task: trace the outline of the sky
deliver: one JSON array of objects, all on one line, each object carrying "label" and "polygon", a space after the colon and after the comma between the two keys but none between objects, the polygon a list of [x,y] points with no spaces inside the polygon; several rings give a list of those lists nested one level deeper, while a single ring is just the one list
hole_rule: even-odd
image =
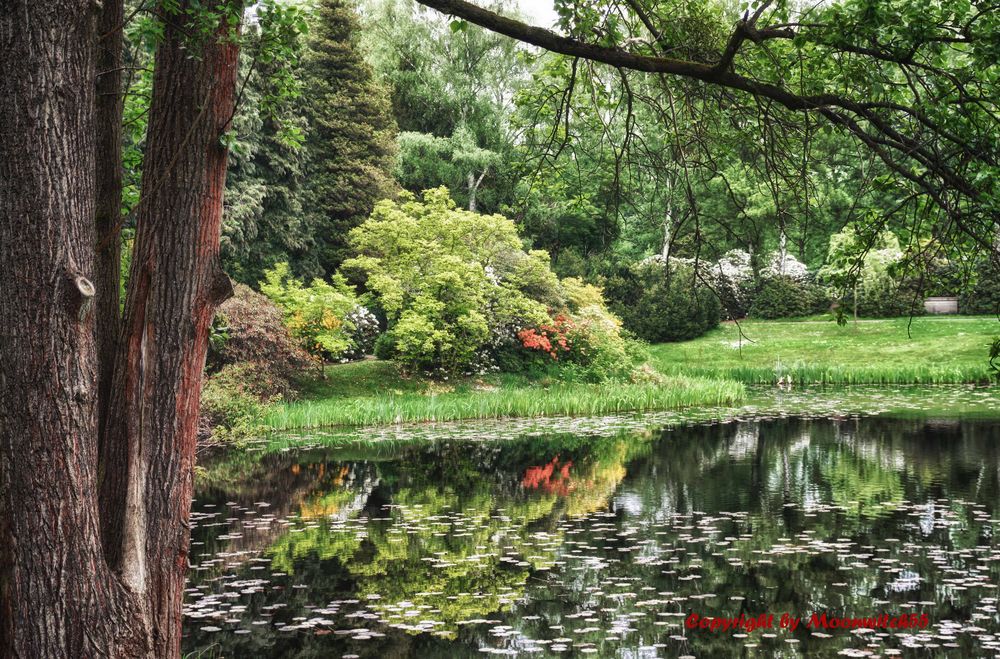
[{"label": "sky", "polygon": [[552,0],[517,0],[519,7],[529,18],[531,23],[537,26],[547,28],[552,27],[556,20],[557,16],[553,8]]}]

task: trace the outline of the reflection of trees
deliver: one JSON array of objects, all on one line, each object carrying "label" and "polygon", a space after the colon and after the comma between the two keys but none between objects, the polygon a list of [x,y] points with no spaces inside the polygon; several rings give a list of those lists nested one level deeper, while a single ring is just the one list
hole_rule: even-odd
[{"label": "reflection of trees", "polygon": [[[628,436],[600,439],[553,435],[479,444],[459,441],[394,446],[365,461],[366,452],[329,449],[268,456],[252,464],[252,478],[226,488],[219,477],[198,493],[199,503],[234,501],[245,508],[266,500],[276,520],[263,535],[215,541],[209,553],[253,545],[270,559],[272,570],[289,573],[288,584],[308,584],[308,591],[285,590],[261,596],[250,609],[277,601],[287,604],[282,616],[308,615],[308,607],[353,596],[377,614],[387,635],[377,654],[451,657],[492,641],[483,628],[459,624],[470,619],[502,619],[528,635],[561,623],[568,610],[600,606],[594,592],[608,589],[608,576],[636,577],[636,583],[664,592],[716,594],[701,610],[730,614],[782,611],[805,613],[819,607],[847,611],[871,610],[873,598],[891,599],[890,584],[902,576],[872,568],[872,556],[839,558],[836,538],[852,539],[843,547],[884,546],[886,536],[900,539],[893,551],[908,544],[963,549],[985,542],[980,525],[942,525],[942,519],[972,515],[956,500],[982,500],[999,489],[1000,433],[995,427],[867,420],[813,421],[779,419],[763,422],[719,424],[665,432],[659,442]],[[595,556],[644,542],[641,566],[636,553],[619,563],[570,571],[563,563],[573,548],[567,541],[589,542]],[[968,619],[966,600],[942,597],[940,584],[917,582],[903,599],[947,600],[937,616]],[[699,656],[729,656],[733,639],[701,635],[691,649]],[[937,570],[931,557],[901,550],[908,572],[923,576]],[[248,657],[267,630],[255,631],[249,639],[225,638]],[[648,642],[662,637],[663,630],[640,618],[638,637]],[[822,648],[816,639],[802,637],[801,652]],[[702,529],[697,511],[711,511],[717,518]],[[658,550],[679,563],[656,567]],[[293,642],[329,649],[332,639]],[[603,531],[585,516],[602,511]],[[932,501],[914,515],[908,501]],[[230,530],[196,529],[202,539]],[[461,646],[433,645],[440,636]],[[696,544],[683,540],[683,532],[699,535]],[[528,610],[539,619],[519,619]]]},{"label": "reflection of trees", "polygon": [[[395,452],[382,452],[377,462],[338,461],[339,451],[306,452],[295,456],[268,456],[254,472],[253,498],[271,502],[275,514],[293,520],[271,536],[265,555],[271,557],[271,569],[302,579],[307,571],[312,595],[332,598],[337,590],[374,598],[370,607],[388,624],[415,631],[423,619],[437,622],[429,631],[452,638],[461,632],[460,622],[494,615],[524,595],[525,583],[533,570],[550,568],[563,541],[559,520],[603,509],[626,472],[624,463],[646,450],[648,443],[634,436],[581,439],[571,434],[510,440],[502,445],[446,442],[396,447]],[[215,492],[215,499],[234,498],[232,489]],[[299,477],[312,478],[313,488],[297,486]],[[274,486],[265,493],[264,466]],[[545,477],[547,487],[529,474]],[[556,473],[555,485],[545,467]]]}]

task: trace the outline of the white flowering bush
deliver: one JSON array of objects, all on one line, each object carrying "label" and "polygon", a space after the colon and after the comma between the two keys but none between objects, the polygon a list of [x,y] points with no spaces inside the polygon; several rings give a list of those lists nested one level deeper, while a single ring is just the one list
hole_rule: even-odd
[{"label": "white flowering bush", "polygon": [[724,254],[709,270],[710,281],[722,304],[724,313],[731,319],[745,317],[752,303],[755,283],[750,254],[746,250],[734,249]]},{"label": "white flowering bush", "polygon": [[381,331],[378,319],[368,308],[362,305],[357,305],[345,316],[344,321],[353,327],[349,332],[352,343],[351,347],[343,356],[344,361],[360,359],[369,354],[373,353],[375,343]]},{"label": "white flowering bush", "polygon": [[807,266],[794,257],[791,253],[776,251],[770,255],[765,266],[761,269],[760,276],[762,280],[766,280],[778,277],[787,277],[796,282],[804,283],[810,280],[810,274]]}]

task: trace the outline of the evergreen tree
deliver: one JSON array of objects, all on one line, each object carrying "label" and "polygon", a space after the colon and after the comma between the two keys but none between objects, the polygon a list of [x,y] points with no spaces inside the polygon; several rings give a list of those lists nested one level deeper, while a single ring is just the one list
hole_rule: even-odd
[{"label": "evergreen tree", "polygon": [[[241,78],[246,79],[239,107],[233,123],[238,138],[231,151],[227,176],[221,253],[227,273],[238,281],[254,287],[262,278],[265,271],[280,262],[291,262],[307,253],[310,243],[310,233],[302,215],[302,183],[304,176],[304,151],[300,144],[305,125],[301,104],[291,97],[280,99],[279,107],[269,108],[267,102],[271,77],[268,65],[255,58],[255,54],[245,52],[241,59]],[[258,45],[259,37],[248,35],[247,52]]]},{"label": "evergreen tree", "polygon": [[347,0],[320,0],[315,12],[302,71],[304,112],[307,119],[305,183],[303,207],[312,243],[309,253],[292,262],[295,270],[304,275],[330,275],[347,256],[346,232],[362,222],[371,212],[377,200],[393,194],[396,186],[392,178],[396,152],[396,128],[387,91],[374,80],[372,71],[358,50],[358,23],[353,8]]}]

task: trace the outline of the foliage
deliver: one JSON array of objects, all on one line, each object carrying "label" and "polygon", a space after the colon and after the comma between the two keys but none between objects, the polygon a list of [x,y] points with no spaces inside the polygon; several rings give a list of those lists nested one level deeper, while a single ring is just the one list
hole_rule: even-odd
[{"label": "foliage", "polygon": [[290,380],[296,373],[310,364],[312,360],[290,335],[284,324],[282,310],[264,295],[255,292],[245,285],[237,284],[234,289],[234,295],[218,308],[213,326],[213,336],[216,340],[211,341],[207,365],[209,372],[215,372],[226,366],[250,362],[264,365],[274,376]]},{"label": "foliage", "polygon": [[698,280],[693,267],[673,262],[667,267],[660,261],[650,261],[617,272],[606,280],[605,290],[609,298],[611,310],[622,319],[624,326],[640,338],[653,343],[686,340],[700,336],[718,325],[721,313],[721,305],[717,296]]},{"label": "foliage", "polygon": [[268,365],[260,362],[242,362],[224,365],[219,371],[205,377],[202,384],[199,426],[199,438],[204,441],[210,436],[217,441],[231,441],[254,434],[261,434],[265,429],[261,422],[273,405],[290,398],[291,391],[288,386],[288,381],[275,375]]},{"label": "foliage", "polygon": [[232,439],[259,431],[259,421],[271,403],[296,397],[293,383],[302,370],[314,361],[290,335],[284,324],[282,311],[266,297],[238,283],[232,297],[219,307],[211,329],[206,374],[203,380],[199,432],[203,440],[211,435],[216,439]]},{"label": "foliage", "polygon": [[603,292],[601,288],[575,277],[567,277],[559,281],[567,309],[572,313],[578,313],[587,308],[595,307],[606,311],[606,304]]},{"label": "foliage", "polygon": [[767,279],[779,277],[786,277],[800,283],[808,281],[809,277],[808,267],[797,259],[791,254],[786,252],[782,253],[780,250],[772,253],[766,265],[761,269],[760,276],[761,279]]},{"label": "foliage", "polygon": [[[312,239],[309,225],[303,221],[302,186],[305,176],[305,152],[300,144],[307,125],[301,106],[300,60],[305,40],[297,37],[289,46],[288,63],[292,81],[284,94],[275,98],[272,92],[274,63],[269,63],[266,41],[268,30],[266,24],[256,29],[249,27],[246,47],[241,51],[240,70],[243,82],[240,103],[233,120],[233,133],[227,175],[221,246],[222,257],[227,272],[237,280],[250,285],[262,278],[265,270],[282,261],[292,261],[306,250]],[[265,21],[270,13],[260,17]]]},{"label": "foliage", "polygon": [[358,49],[358,21],[349,0],[320,0],[315,10],[302,68],[304,114],[309,124],[305,137],[307,177],[305,181],[302,202],[311,243],[308,251],[296,263],[296,273],[331,276],[346,256],[346,237],[349,230],[363,222],[378,200],[393,194],[395,187],[391,174],[396,154],[395,136],[396,128],[386,91],[374,76]]},{"label": "foliage", "polygon": [[[300,280],[292,276],[287,263],[280,263],[265,272],[265,280],[260,283],[261,291],[283,310],[286,324],[292,336],[299,340],[303,348],[311,354],[324,359],[339,359],[349,352],[364,348],[355,341],[359,328],[349,319],[353,311],[355,317],[367,317],[358,310],[360,306],[354,291],[342,276],[337,273],[329,283],[317,277],[307,286]],[[370,330],[365,327],[365,341]]]},{"label": "foliage", "polygon": [[346,271],[360,273],[388,318],[388,332],[379,349],[382,355],[389,351],[410,370],[454,373],[472,366],[481,350],[524,326],[548,322],[545,304],[537,298],[558,290],[558,282],[543,266],[544,254],[523,252],[514,224],[500,215],[482,215],[457,209],[444,188],[426,191],[423,202],[405,194],[401,202],[382,201],[365,223],[351,232],[349,242],[358,255],[343,264]]},{"label": "foliage", "polygon": [[827,262],[818,273],[821,280],[831,285],[845,307],[854,307],[860,315],[868,317],[889,317],[923,313],[923,295],[917,279],[905,276],[904,257],[898,238],[893,232],[879,229],[877,224],[858,225],[850,224],[831,236]]},{"label": "foliage", "polygon": [[750,254],[743,250],[735,249],[727,252],[713,265],[709,268],[708,277],[716,294],[719,298],[724,314],[731,319],[738,319],[746,316],[752,303],[755,290],[755,279]]},{"label": "foliage", "polygon": [[763,280],[752,304],[749,314],[752,318],[773,319],[807,316],[829,310],[830,304],[827,292],[823,287],[808,281],[787,275],[769,277]]},{"label": "foliage", "polygon": [[993,258],[981,258],[975,270],[975,284],[960,298],[960,309],[962,313],[973,314],[1000,314],[1000,255]]}]

